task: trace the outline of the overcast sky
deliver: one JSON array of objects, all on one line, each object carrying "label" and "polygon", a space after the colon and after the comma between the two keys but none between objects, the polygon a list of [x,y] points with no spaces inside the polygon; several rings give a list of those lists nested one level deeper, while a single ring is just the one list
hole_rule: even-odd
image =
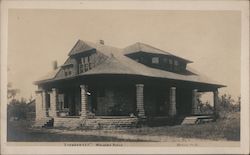
[{"label": "overcast sky", "polygon": [[226,88],[220,89],[220,93],[229,93],[236,97],[240,95],[240,36],[240,12],[232,11],[135,11],[81,10],[23,10],[9,10],[8,41],[8,66],[10,70],[8,73],[8,80],[13,83],[13,87],[21,89],[21,96],[28,98],[31,94],[35,94],[36,87],[32,84],[35,80],[52,70],[52,61],[57,59],[59,66],[67,59],[67,55],[78,39],[96,42],[101,39],[105,41],[105,44],[122,48],[127,46],[136,42],[143,42],[190,60],[195,62],[189,65],[215,81],[228,86]]}]

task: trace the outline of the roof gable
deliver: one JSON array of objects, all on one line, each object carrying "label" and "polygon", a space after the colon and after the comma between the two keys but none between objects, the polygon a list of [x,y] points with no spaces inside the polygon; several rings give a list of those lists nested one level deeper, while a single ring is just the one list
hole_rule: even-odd
[{"label": "roof gable", "polygon": [[94,49],[93,47],[85,42],[81,41],[83,40],[78,40],[77,42],[71,50],[69,54],[68,53],[69,56],[77,54],[82,52],[87,51]]}]

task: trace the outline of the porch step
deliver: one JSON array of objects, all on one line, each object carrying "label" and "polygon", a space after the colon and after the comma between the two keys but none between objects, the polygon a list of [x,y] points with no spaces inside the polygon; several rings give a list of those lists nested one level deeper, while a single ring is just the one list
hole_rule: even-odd
[{"label": "porch step", "polygon": [[46,118],[43,118],[36,120],[35,125],[34,123],[33,127],[52,127],[53,125],[53,118],[49,117],[44,117]]},{"label": "porch step", "polygon": [[211,122],[215,119],[211,116],[207,116],[209,115],[205,116],[191,116],[185,117],[182,123],[182,125],[188,125],[195,124],[199,124]]}]

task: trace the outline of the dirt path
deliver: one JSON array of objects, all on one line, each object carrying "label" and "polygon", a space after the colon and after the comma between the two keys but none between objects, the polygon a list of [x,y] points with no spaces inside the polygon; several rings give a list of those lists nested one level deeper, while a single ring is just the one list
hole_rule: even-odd
[{"label": "dirt path", "polygon": [[120,139],[123,139],[127,141],[131,140],[132,141],[138,141],[157,142],[162,142],[181,143],[190,143],[199,144],[199,146],[207,146],[207,144],[209,144],[217,146],[238,146],[239,144],[239,142],[235,141],[228,141],[223,139],[215,141],[213,140],[202,139],[194,138],[185,138],[170,136],[166,136],[160,135],[162,136],[143,135],[129,134],[125,133],[121,130],[122,131],[116,130],[117,131],[105,130],[97,130],[93,131],[77,130],[69,131],[69,130],[49,129],[50,130],[45,129],[47,133],[48,132],[64,134],[70,134],[92,136],[103,136],[112,137]]}]

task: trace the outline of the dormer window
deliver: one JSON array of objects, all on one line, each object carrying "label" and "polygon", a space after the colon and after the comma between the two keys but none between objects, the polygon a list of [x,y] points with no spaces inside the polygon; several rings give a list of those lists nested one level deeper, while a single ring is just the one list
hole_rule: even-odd
[{"label": "dormer window", "polygon": [[159,57],[153,57],[152,60],[152,64],[159,64]]},{"label": "dormer window", "polygon": [[65,67],[64,72],[65,76],[68,77],[66,76],[71,76],[72,73],[71,68],[72,67]]},{"label": "dormer window", "polygon": [[79,62],[79,73],[82,73],[87,71],[94,67],[94,62],[96,55],[94,54],[87,56],[81,58]]},{"label": "dormer window", "polygon": [[174,60],[174,65],[177,66],[179,65],[179,62],[176,60]]},{"label": "dormer window", "polygon": [[175,71],[179,71],[179,62],[176,60],[174,60],[174,69]]},{"label": "dormer window", "polygon": [[169,65],[172,65],[173,64],[173,60],[171,59],[169,59]]},{"label": "dormer window", "polygon": [[79,73],[82,73],[88,71],[90,68],[89,61],[88,57],[83,57],[80,59],[79,68]]},{"label": "dormer window", "polygon": [[168,63],[168,58],[164,57],[166,58],[163,58],[163,62],[166,63]]}]

